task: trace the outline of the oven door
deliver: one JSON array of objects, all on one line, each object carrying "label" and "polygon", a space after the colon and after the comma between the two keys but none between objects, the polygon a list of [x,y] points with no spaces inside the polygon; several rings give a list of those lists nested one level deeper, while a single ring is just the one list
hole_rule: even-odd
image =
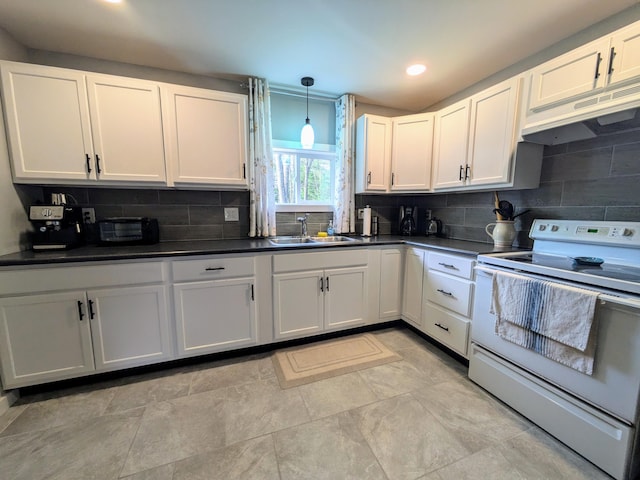
[{"label": "oven door", "polygon": [[[503,268],[483,265],[476,268],[476,286],[472,325],[472,342],[541,378],[593,405],[633,425],[636,421],[640,386],[640,301],[624,298],[617,299],[604,293],[596,306],[597,346],[594,361],[594,371],[592,376],[586,375],[566,366],[546,358],[541,355],[500,338],[495,332],[495,317],[490,311],[492,292],[493,271]],[[529,276],[545,280],[549,279],[534,275]]]}]

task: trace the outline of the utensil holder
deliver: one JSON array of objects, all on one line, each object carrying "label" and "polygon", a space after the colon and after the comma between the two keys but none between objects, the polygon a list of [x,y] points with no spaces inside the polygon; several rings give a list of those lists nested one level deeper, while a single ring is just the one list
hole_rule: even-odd
[{"label": "utensil holder", "polygon": [[485,230],[488,235],[492,238],[496,247],[511,247],[516,237],[516,233],[513,220],[497,220],[496,222],[486,225]]}]

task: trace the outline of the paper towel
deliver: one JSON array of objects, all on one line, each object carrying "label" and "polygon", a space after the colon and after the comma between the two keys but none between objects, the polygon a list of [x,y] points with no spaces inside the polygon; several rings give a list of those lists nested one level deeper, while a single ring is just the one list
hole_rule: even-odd
[{"label": "paper towel", "polygon": [[362,235],[365,236],[370,236],[371,234],[371,222],[372,214],[371,209],[368,205],[364,208],[363,219],[363,230]]}]

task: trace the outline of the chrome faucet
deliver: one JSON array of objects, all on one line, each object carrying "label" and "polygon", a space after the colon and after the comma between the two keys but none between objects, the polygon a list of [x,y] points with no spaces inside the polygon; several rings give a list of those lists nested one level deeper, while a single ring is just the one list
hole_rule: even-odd
[{"label": "chrome faucet", "polygon": [[301,222],[301,235],[302,237],[306,237],[308,236],[307,225],[307,221],[309,214],[305,212],[305,215],[297,218],[297,222]]}]

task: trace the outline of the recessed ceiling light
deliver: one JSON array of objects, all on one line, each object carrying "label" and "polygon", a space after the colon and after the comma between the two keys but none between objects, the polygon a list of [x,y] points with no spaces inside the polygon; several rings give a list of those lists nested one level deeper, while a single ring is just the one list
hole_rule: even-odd
[{"label": "recessed ceiling light", "polygon": [[407,66],[406,73],[409,75],[414,76],[419,75],[425,72],[426,70],[426,66],[422,64],[415,64],[408,67]]},{"label": "recessed ceiling light", "polygon": [[123,1],[121,0],[104,0],[105,2],[109,3],[113,3],[115,4],[120,3]]}]

